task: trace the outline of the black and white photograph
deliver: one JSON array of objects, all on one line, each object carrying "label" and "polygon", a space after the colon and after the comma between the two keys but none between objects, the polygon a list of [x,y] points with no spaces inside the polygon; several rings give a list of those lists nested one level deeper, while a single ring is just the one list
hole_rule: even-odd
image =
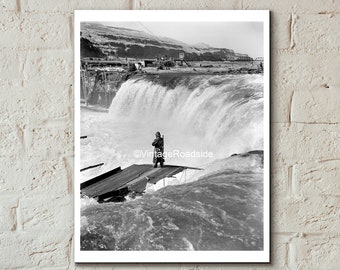
[{"label": "black and white photograph", "polygon": [[269,234],[270,220],[269,213],[270,193],[269,102],[269,11],[75,11],[75,174],[74,188],[75,196],[75,262],[269,262],[270,239]]}]

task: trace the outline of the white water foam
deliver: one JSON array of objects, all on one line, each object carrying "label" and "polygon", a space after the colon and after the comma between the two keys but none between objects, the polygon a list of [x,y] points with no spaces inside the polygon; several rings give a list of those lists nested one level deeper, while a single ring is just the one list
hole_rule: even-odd
[{"label": "white water foam", "polygon": [[[181,152],[208,151],[213,153],[213,157],[209,158],[174,157],[166,159],[166,164],[170,164],[190,166],[199,166],[230,155],[234,153],[240,153],[255,149],[263,149],[263,77],[259,75],[222,75],[220,76],[192,76],[178,80],[171,90],[156,82],[146,78],[130,79],[122,85],[111,105],[109,114],[103,114],[86,111],[82,111],[82,135],[88,135],[87,143],[82,144],[81,158],[83,167],[104,162],[105,165],[93,171],[96,175],[119,166],[125,167],[135,163],[151,163],[152,159],[148,157],[137,157],[133,155],[135,150],[152,151],[151,143],[154,138],[154,132],[159,131],[165,135],[165,151],[172,152],[177,150]],[[84,179],[91,177],[91,172],[85,171]]]}]

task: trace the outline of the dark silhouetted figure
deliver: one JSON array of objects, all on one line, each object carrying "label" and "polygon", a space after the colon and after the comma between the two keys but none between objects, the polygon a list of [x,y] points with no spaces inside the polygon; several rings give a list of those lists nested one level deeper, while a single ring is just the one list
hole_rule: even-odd
[{"label": "dark silhouetted figure", "polygon": [[162,137],[161,136],[160,132],[156,132],[155,136],[156,136],[155,140],[153,141],[152,146],[154,146],[154,155],[153,160],[154,168],[157,168],[157,164],[160,163],[160,166],[163,167],[164,161],[164,138]]}]

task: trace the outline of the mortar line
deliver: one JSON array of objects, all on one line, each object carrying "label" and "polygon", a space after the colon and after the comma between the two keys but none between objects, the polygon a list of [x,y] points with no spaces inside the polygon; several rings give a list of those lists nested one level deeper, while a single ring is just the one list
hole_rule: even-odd
[{"label": "mortar line", "polygon": [[292,240],[290,240],[287,244],[287,267],[289,270],[294,269],[291,267],[293,263],[293,250],[295,250],[292,243]]},{"label": "mortar line", "polygon": [[287,268],[289,268],[289,243],[285,243],[285,256],[284,263]]},{"label": "mortar line", "polygon": [[17,13],[21,13],[21,0],[16,0],[16,11]]},{"label": "mortar line", "polygon": [[136,1],[132,0],[129,0],[129,9],[132,10],[134,9],[135,3],[134,2]]},{"label": "mortar line", "polygon": [[73,24],[73,16],[69,16],[69,36],[71,47],[72,49],[74,46],[74,38],[73,33],[74,29]]},{"label": "mortar line", "polygon": [[293,182],[292,176],[293,172],[293,165],[289,165],[291,166],[288,166],[288,195],[291,197],[293,194],[294,193]]},{"label": "mortar line", "polygon": [[295,37],[295,31],[297,15],[293,12],[291,13],[290,22],[290,49],[293,49],[295,46],[294,35]]},{"label": "mortar line", "polygon": [[294,92],[293,90],[289,98],[288,113],[288,125],[290,128],[290,126],[292,122],[292,104],[294,93]]},{"label": "mortar line", "polygon": [[20,199],[19,197],[16,209],[16,231],[23,231],[21,220],[20,215]]}]

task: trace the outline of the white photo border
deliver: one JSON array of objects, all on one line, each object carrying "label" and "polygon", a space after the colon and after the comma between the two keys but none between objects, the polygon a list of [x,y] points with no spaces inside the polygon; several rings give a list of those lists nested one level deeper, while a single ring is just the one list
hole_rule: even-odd
[{"label": "white photo border", "polygon": [[[270,69],[270,12],[267,10],[210,10],[173,10],[169,11],[161,10],[153,10],[149,11],[143,10],[76,10],[74,13],[74,42],[75,50],[74,59],[75,89],[74,104],[75,112],[74,119],[75,123],[74,132],[75,153],[74,176],[74,214],[75,218],[74,235],[74,254],[76,263],[192,263],[270,263]],[[102,22],[106,21],[111,22],[130,22],[138,21],[161,21],[168,22],[172,21],[189,22],[211,22],[215,21],[234,22],[263,22],[264,66],[264,180],[263,200],[264,202],[263,233],[263,251],[81,251],[80,246],[80,129],[80,22]]]}]

